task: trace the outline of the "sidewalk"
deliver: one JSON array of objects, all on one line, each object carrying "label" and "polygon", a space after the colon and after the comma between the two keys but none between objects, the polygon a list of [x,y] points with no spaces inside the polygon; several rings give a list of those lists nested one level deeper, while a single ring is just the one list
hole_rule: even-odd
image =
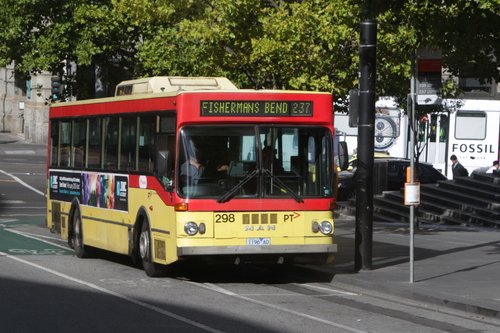
[{"label": "sidewalk", "polygon": [[421,230],[415,232],[414,245],[414,283],[410,283],[409,247],[410,240],[407,223],[401,225],[374,223],[372,270],[363,270],[358,273],[354,273],[354,258],[355,220],[339,219],[336,222],[336,232],[339,251],[333,266],[326,268],[334,274],[333,282],[375,291],[387,294],[448,307],[480,315],[500,319],[500,230],[492,229],[482,229],[471,227],[463,228],[439,226],[433,228],[422,226]]}]

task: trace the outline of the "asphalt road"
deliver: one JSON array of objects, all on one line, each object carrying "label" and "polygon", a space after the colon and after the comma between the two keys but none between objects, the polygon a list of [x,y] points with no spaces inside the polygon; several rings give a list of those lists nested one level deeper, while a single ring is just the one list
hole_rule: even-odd
[{"label": "asphalt road", "polygon": [[357,290],[352,286],[335,283],[335,276],[298,266],[280,270],[257,266],[209,266],[175,265],[167,277],[155,279],[146,277],[143,271],[133,266],[128,258],[104,252],[85,260],[76,258],[66,244],[45,228],[45,190],[46,178],[43,148],[4,140],[0,145],[0,332],[144,332],[162,331],[171,332],[402,332],[498,332],[499,326],[467,314],[377,293]]}]

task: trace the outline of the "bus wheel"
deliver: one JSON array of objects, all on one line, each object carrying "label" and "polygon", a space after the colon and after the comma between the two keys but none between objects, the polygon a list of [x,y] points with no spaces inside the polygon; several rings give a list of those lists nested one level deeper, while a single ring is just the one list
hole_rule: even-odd
[{"label": "bus wheel", "polygon": [[72,224],[72,243],[75,253],[78,258],[84,258],[88,257],[88,251],[84,245],[83,240],[83,231],[81,217],[79,208],[76,208],[73,215]]},{"label": "bus wheel", "polygon": [[148,277],[159,277],[165,275],[165,269],[163,265],[157,264],[153,262],[152,253],[151,235],[149,229],[149,225],[147,221],[144,221],[142,225],[141,232],[139,238],[139,254],[142,261],[143,268],[146,273]]}]

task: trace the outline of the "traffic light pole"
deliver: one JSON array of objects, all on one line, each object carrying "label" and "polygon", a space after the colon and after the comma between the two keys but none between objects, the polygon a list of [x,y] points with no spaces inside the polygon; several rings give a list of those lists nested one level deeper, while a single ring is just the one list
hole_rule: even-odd
[{"label": "traffic light pole", "polygon": [[356,213],[355,248],[355,271],[362,269],[371,270],[372,266],[373,213],[373,183],[374,161],[374,132],[375,110],[375,90],[376,68],[376,45],[377,25],[375,20],[369,19],[361,22],[360,31],[360,61],[359,94],[360,98],[359,103],[358,146],[357,152],[358,162],[356,173]]}]

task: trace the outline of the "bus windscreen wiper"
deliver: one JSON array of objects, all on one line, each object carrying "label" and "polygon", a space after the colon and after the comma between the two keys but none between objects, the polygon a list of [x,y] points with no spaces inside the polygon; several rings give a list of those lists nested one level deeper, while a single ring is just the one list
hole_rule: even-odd
[{"label": "bus windscreen wiper", "polygon": [[263,169],[263,173],[267,175],[273,179],[277,184],[286,190],[286,193],[290,194],[297,202],[302,203],[304,202],[302,198],[287,185],[278,177],[274,175],[273,175],[271,171],[267,169]]},{"label": "bus windscreen wiper", "polygon": [[217,201],[219,203],[223,203],[228,201],[235,195],[238,190],[242,188],[242,187],[259,173],[259,169],[255,169],[250,173],[245,176],[242,180],[228,191],[223,194]]}]

